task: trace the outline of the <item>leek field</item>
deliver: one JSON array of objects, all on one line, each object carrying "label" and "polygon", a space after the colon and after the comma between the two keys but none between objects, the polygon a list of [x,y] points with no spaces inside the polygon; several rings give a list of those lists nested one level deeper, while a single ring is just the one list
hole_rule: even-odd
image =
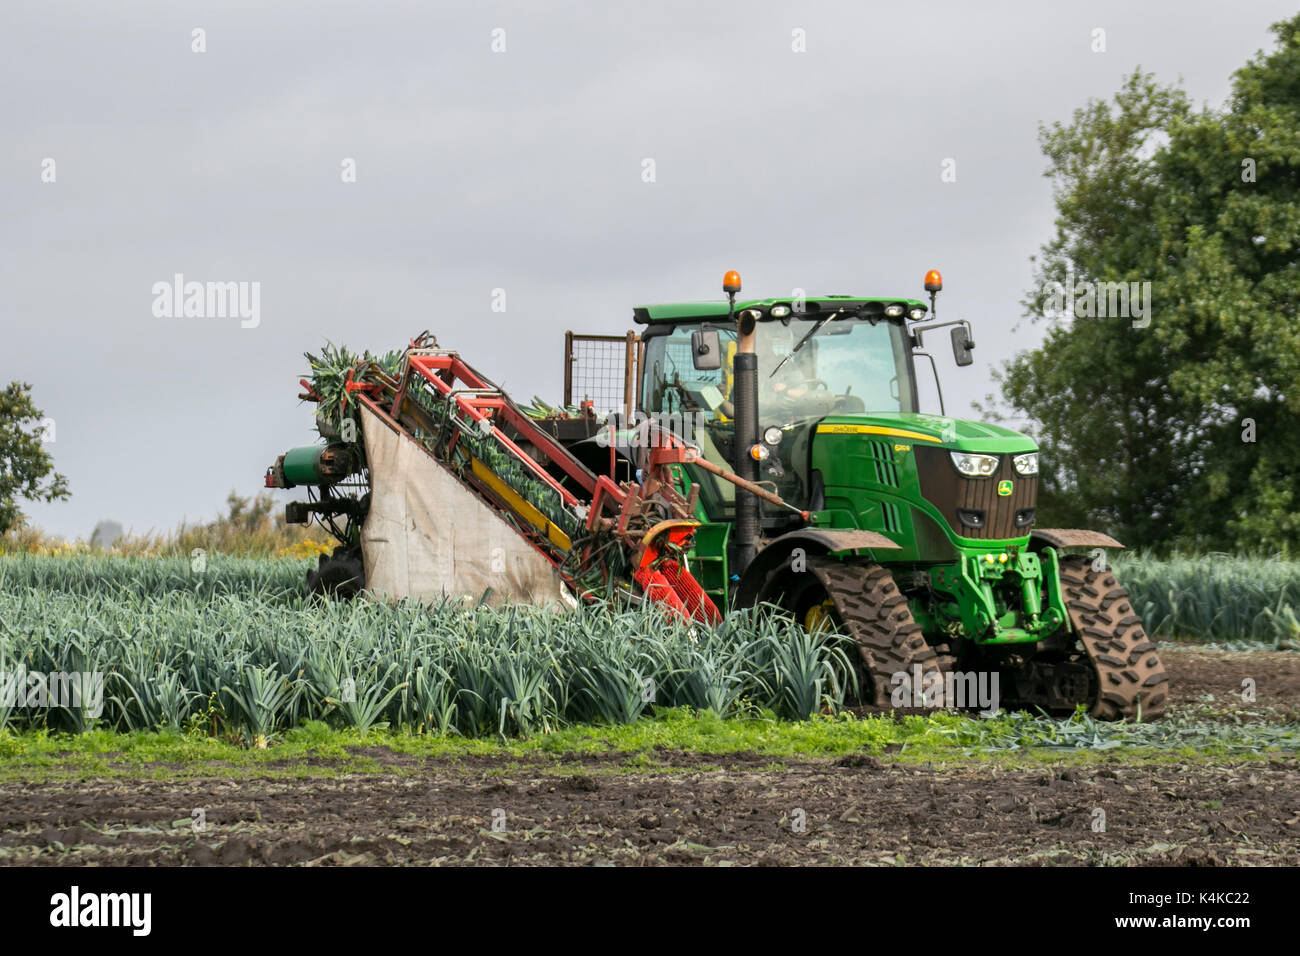
[{"label": "leek field", "polygon": [[[0,728],[129,732],[174,729],[257,744],[311,720],[361,732],[382,727],[416,734],[519,737],[581,724],[626,725],[663,708],[688,708],[725,717],[763,714],[796,720],[843,705],[855,693],[852,647],[839,635],[806,635],[790,622],[760,610],[735,614],[716,630],[670,621],[658,610],[580,610],[560,614],[542,609],[321,603],[298,596],[307,563],[290,560],[211,557],[201,569],[181,558],[18,556],[0,558],[0,678],[22,672],[98,672],[104,675],[102,712],[95,718],[74,707],[15,707],[0,693]],[[1300,562],[1219,556],[1162,560],[1130,555],[1115,568],[1153,636],[1265,648],[1294,648],[1300,635]]]}]

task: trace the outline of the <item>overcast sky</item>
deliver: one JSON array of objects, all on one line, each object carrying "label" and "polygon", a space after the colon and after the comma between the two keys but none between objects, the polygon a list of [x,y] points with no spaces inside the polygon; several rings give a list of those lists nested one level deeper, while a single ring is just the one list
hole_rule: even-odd
[{"label": "overcast sky", "polygon": [[[833,293],[918,296],[926,269],[943,270],[940,317],[971,319],[978,344],[975,366],[961,370],[938,348],[949,413],[964,416],[992,388],[989,370],[1040,335],[1018,317],[1033,254],[1052,234],[1053,208],[1036,135],[1039,122],[1064,120],[1090,97],[1110,97],[1136,65],[1183,85],[1196,102],[1222,103],[1234,70],[1273,40],[1267,25],[1295,13],[1295,2],[883,3],[816,2],[492,3],[69,3],[5,0],[0,15],[0,210],[0,380],[23,379],[55,424],[54,459],[71,484],[71,501],[24,508],[39,526],[61,535],[87,537],[98,519],[115,519],[138,533],[215,517],[230,489],[255,494],[266,466],[288,447],[312,442],[311,409],[296,400],[304,353],[328,339],[358,348],[395,349],[426,327],[521,399],[561,400],[563,330],[623,333],[635,304],[718,297],[724,270],[739,269],[748,296]],[[259,282],[260,319],[155,316],[155,282]],[[506,312],[492,312],[493,289],[505,289]],[[946,159],[955,160],[956,182],[941,180]],[[344,182],[344,161],[355,160],[356,182]],[[654,160],[654,182],[643,182],[644,159]],[[1093,52],[1096,28],[1104,30],[1105,52]]]}]

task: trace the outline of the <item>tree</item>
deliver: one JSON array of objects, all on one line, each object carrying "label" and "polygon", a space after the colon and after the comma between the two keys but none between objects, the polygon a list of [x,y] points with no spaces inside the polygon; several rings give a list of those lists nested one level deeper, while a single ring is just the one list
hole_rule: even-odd
[{"label": "tree", "polygon": [[45,415],[32,404],[31,386],[16,381],[0,392],[0,535],[21,523],[22,515],[17,504],[19,499],[47,502],[67,498],[69,494],[65,477],[53,471],[53,463],[43,446]]},{"label": "tree", "polygon": [[[1300,16],[1274,27],[1280,47],[1268,57],[1262,54],[1237,73],[1232,98],[1224,110],[1192,111],[1184,94],[1137,71],[1110,104],[1092,101],[1065,124],[1039,130],[1057,205],[1056,235],[1035,259],[1037,287],[1024,302],[1030,319],[1053,321],[1041,346],[1016,356],[998,375],[1006,405],[1029,423],[1044,452],[1040,524],[1099,525],[1137,545],[1287,549],[1300,542],[1300,424],[1292,407],[1300,395],[1300,329],[1295,320],[1300,287],[1295,248],[1300,235]],[[1094,308],[1051,320],[1052,292],[1077,283],[1150,282],[1150,314],[1097,315]],[[1253,429],[1257,442],[1242,440]]]},{"label": "tree", "polygon": [[1271,54],[1260,54],[1236,73],[1228,109],[1186,116],[1172,127],[1169,148],[1161,155],[1162,201],[1158,209],[1164,318],[1153,330],[1173,359],[1167,379],[1193,421],[1199,423],[1198,489],[1184,522],[1186,537],[1201,543],[1226,540],[1238,547],[1290,550],[1300,545],[1300,352],[1300,260],[1300,15],[1272,27],[1279,44]]},{"label": "tree", "polygon": [[1071,123],[1040,128],[1040,144],[1051,165],[1045,174],[1054,180],[1057,234],[1034,259],[1036,288],[1023,302],[1030,320],[1052,322],[1040,347],[1021,353],[997,374],[1006,404],[1031,421],[1028,429],[1042,448],[1039,523],[1064,527],[1097,526],[1108,528],[1121,538],[1146,542],[1161,537],[1161,528],[1177,509],[1181,490],[1168,480],[1181,449],[1175,440],[1179,410],[1160,381],[1166,358],[1146,330],[1134,328],[1132,317],[1060,315],[1061,299],[1103,281],[1139,281],[1152,275],[1157,238],[1152,214],[1161,187],[1154,157],[1162,130],[1189,108],[1181,92],[1159,87],[1150,75],[1134,72],[1111,104],[1095,100],[1075,112]]}]

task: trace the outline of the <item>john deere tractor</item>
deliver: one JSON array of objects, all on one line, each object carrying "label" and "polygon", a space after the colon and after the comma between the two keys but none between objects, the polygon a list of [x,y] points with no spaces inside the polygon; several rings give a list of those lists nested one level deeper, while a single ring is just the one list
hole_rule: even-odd
[{"label": "john deere tractor", "polygon": [[[1099,532],[1035,526],[1039,457],[1033,440],[1008,428],[920,412],[916,368],[927,335],[948,327],[956,365],[970,366],[974,341],[967,321],[937,322],[934,303],[943,281],[935,270],[924,277],[930,300],[844,296],[737,300],[741,279],[732,271],[723,282],[728,301],[656,305],[634,309],[642,344],[636,408],[651,421],[677,422],[701,460],[683,465],[682,494],[698,487],[691,571],[718,605],[778,604],[810,628],[834,626],[857,639],[867,697],[887,706],[903,675],[919,676],[936,697],[947,673],[998,673],[1002,705],[1066,713],[1082,703],[1098,719],[1153,719],[1164,712],[1168,684],[1157,650],[1104,558],[1122,544]],[[763,498],[718,475],[721,468],[772,492]]]}]

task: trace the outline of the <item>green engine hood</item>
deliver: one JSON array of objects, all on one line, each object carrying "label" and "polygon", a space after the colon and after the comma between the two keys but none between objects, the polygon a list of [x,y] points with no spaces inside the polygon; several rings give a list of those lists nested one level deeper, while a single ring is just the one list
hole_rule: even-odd
[{"label": "green engine hood", "polygon": [[1037,447],[1031,438],[1019,432],[997,425],[925,414],[907,413],[875,413],[871,414],[836,414],[827,416],[816,427],[816,434],[858,434],[901,443],[939,446],[966,451],[1005,454],[1037,451]]}]

